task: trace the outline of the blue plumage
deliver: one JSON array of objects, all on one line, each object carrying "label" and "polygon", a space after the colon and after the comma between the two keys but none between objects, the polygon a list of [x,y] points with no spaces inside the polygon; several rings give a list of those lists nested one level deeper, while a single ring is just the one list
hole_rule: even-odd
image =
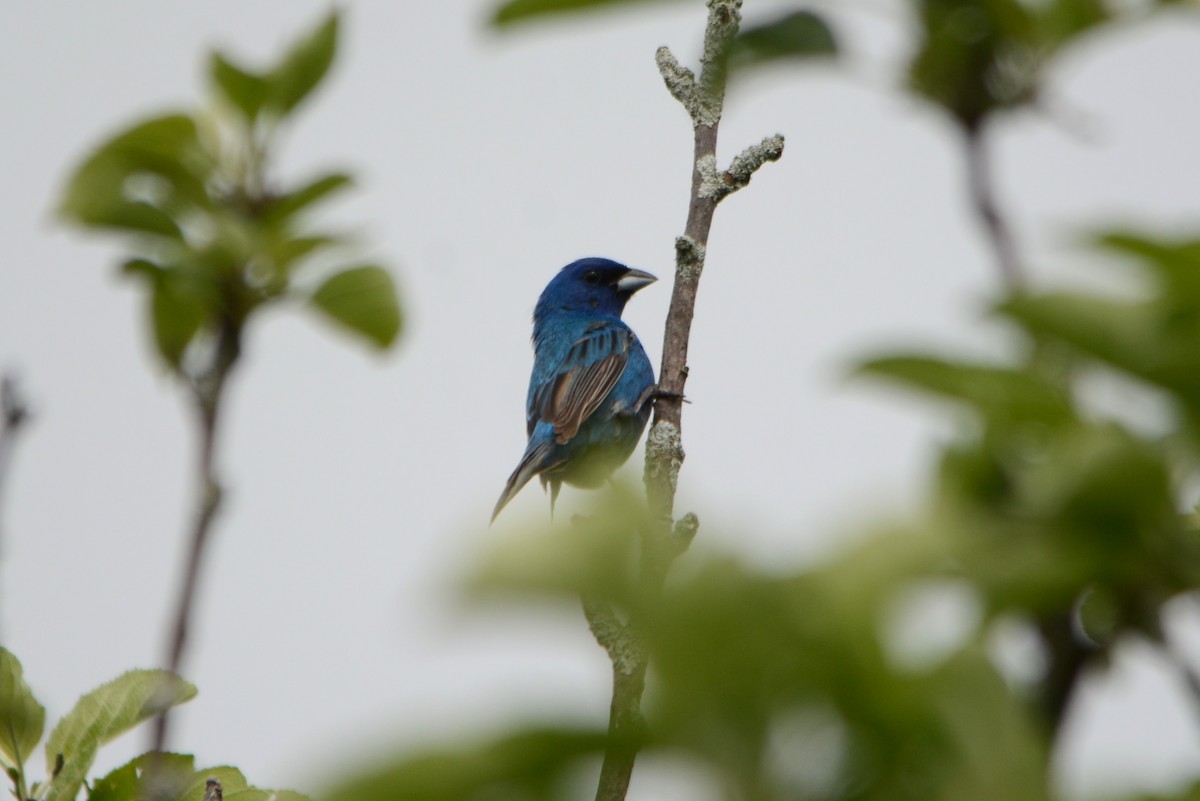
[{"label": "blue plumage", "polygon": [[633,452],[649,418],[654,384],[653,369],[637,337],[619,317],[632,294],[656,280],[652,275],[603,258],[585,258],[567,265],[550,281],[535,307],[533,337],[535,358],[526,403],[528,445],[519,465],[509,478],[493,512],[492,520],[534,475],[551,488],[552,507],[563,482],[586,488],[600,486]]}]

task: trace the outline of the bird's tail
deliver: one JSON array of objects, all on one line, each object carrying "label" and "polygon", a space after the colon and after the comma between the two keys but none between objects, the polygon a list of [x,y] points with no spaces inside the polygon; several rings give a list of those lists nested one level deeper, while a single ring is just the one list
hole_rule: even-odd
[{"label": "bird's tail", "polygon": [[523,487],[534,477],[550,466],[547,462],[547,458],[553,448],[553,440],[536,443],[531,442],[521,461],[508,479],[501,495],[496,504],[491,519],[492,523],[502,510]]}]

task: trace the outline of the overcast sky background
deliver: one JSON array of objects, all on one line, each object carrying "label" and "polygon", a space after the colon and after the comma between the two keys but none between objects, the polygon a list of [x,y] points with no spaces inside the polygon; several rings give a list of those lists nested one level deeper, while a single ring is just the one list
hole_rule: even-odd
[{"label": "overcast sky background", "polygon": [[[237,763],[255,784],[313,790],[378,747],[427,743],[458,731],[495,727],[526,711],[605,719],[610,668],[575,609],[464,612],[454,586],[484,544],[546,514],[547,499],[531,485],[488,531],[490,508],[523,449],[530,313],[537,295],[558,267],[582,255],[607,255],[661,276],[629,305],[626,317],[658,364],[675,238],[685,219],[691,152],[690,121],[661,85],[652,54],[663,43],[694,64],[705,18],[699,1],[634,13],[590,15],[498,36],[484,26],[487,3],[346,2],[341,52],[332,76],[286,137],[276,175],[297,182],[320,168],[352,168],[361,186],[328,216],[364,233],[369,253],[395,268],[409,318],[401,348],[381,359],[297,309],[276,310],[252,328],[230,399],[219,463],[230,491],[208,561],[186,674],[201,694],[178,713],[173,745],[206,764]],[[786,155],[718,209],[692,337],[679,508],[700,514],[703,540],[765,564],[807,563],[878,518],[917,509],[946,411],[843,379],[855,357],[912,344],[994,353],[1004,331],[983,318],[998,276],[964,198],[960,142],[945,119],[895,88],[911,39],[903,2],[864,0],[832,7],[847,55],[842,65],[783,69],[734,83],[721,131],[721,161],[772,132],[787,135]],[[263,63],[328,9],[316,0],[251,0],[86,2],[9,0],[0,9],[0,368],[17,370],[37,416],[15,454],[0,561],[0,640],[22,659],[30,682],[54,721],[85,691],[133,666],[157,666],[182,555],[194,443],[179,393],[150,356],[139,292],[115,278],[116,245],[62,231],[51,214],[68,169],[116,126],[198,100],[206,48],[218,45],[251,65]],[[998,185],[1037,283],[1084,280],[1095,261],[1076,249],[1075,231],[1114,221],[1185,232],[1200,218],[1199,26],[1195,17],[1164,16],[1151,23],[1098,35],[1069,53],[1051,77],[1048,115],[1017,114],[998,132]],[[1200,739],[1175,676],[1134,647],[1089,686],[1073,716],[1059,774],[1074,795],[1166,786],[1200,775]],[[631,799],[680,798],[667,767],[640,763]],[[142,731],[104,750],[98,768],[116,765],[147,745]],[[1175,627],[1200,659],[1200,617],[1180,608]],[[747,0],[749,21],[791,6],[773,0]]]}]

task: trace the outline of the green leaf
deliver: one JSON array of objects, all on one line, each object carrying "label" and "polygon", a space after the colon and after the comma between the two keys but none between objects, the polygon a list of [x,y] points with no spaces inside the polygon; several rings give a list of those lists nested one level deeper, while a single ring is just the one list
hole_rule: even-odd
[{"label": "green leaf", "polygon": [[559,795],[552,792],[586,758],[600,756],[607,740],[600,731],[559,729],[530,729],[509,734],[478,746],[443,750],[416,756],[406,756],[352,779],[325,796],[325,801],[466,801],[470,799],[528,799],[532,801],[546,801]]},{"label": "green leaf", "polygon": [[326,75],[335,57],[339,23],[339,16],[335,11],[309,35],[297,42],[267,78],[270,89],[269,104],[283,115],[289,113],[311,93]]},{"label": "green leaf", "polygon": [[171,214],[184,204],[211,209],[212,202],[208,195],[207,181],[214,164],[200,146],[194,119],[185,115],[176,114],[155,118],[135,125],[105,142],[75,170],[63,194],[58,213],[65,219],[85,226],[121,229],[181,239],[180,227]]},{"label": "green leaf", "polygon": [[45,710],[37,701],[23,676],[23,669],[18,659],[9,651],[0,646],[0,754],[9,765],[23,765],[40,740],[44,731]]},{"label": "green leaf", "polygon": [[340,244],[344,241],[340,238],[333,236],[305,236],[292,238],[282,238],[271,243],[271,254],[279,270],[286,273],[293,268],[295,264],[320,249]]},{"label": "green leaf", "polygon": [[219,52],[212,52],[210,59],[210,77],[223,96],[239,109],[248,121],[253,121],[267,101],[270,93],[270,85],[265,78],[242,69],[231,62]]},{"label": "green leaf", "polygon": [[294,191],[279,196],[272,201],[265,211],[264,218],[269,223],[278,223],[285,220],[324,198],[332,193],[352,185],[352,177],[343,173],[331,173],[321,177]]},{"label": "green leaf", "polygon": [[831,28],[820,16],[808,11],[801,10],[792,12],[777,20],[743,29],[734,40],[730,54],[730,67],[740,69],[783,60],[805,59],[815,57],[829,57],[837,54],[837,44]]},{"label": "green leaf", "polygon": [[138,794],[140,782],[138,766],[139,762],[144,757],[138,757],[111,771],[107,775],[92,780],[88,797],[88,801],[134,801]]},{"label": "green leaf", "polygon": [[1132,302],[1072,293],[1051,293],[1014,299],[999,307],[1001,311],[1035,334],[1057,338],[1111,366],[1176,393],[1195,410],[1200,411],[1200,322],[1195,313],[1174,314],[1169,306],[1156,302]]},{"label": "green leaf", "polygon": [[857,371],[861,374],[880,377],[947,398],[965,403],[990,417],[999,417],[1009,420],[1034,420],[1057,423],[1072,419],[1074,415],[1069,399],[1063,391],[1038,375],[1024,370],[995,366],[964,363],[919,356],[896,356],[876,359],[862,364]]},{"label": "green leaf", "polygon": [[1044,54],[1040,45],[1034,14],[1019,0],[920,0],[919,5],[921,29],[919,46],[910,67],[910,82],[916,91],[943,108],[968,129],[973,129],[992,112],[1026,103],[1035,96]]},{"label": "green leaf", "polygon": [[504,26],[516,22],[526,21],[531,18],[604,6],[632,5],[636,3],[662,2],[664,0],[510,0],[495,8],[491,22],[497,26]]},{"label": "green leaf", "polygon": [[[83,696],[53,730],[45,747],[47,771],[51,776],[42,801],[74,801],[95,758],[100,746],[162,711],[191,699],[196,693],[195,686],[163,670],[132,670]],[[55,771],[61,757],[61,770]]]},{"label": "green leaf", "polygon": [[1045,38],[1057,44],[1062,44],[1083,33],[1108,21],[1112,16],[1104,0],[1053,0],[1042,8],[1040,23]]},{"label": "green leaf", "polygon": [[154,283],[150,296],[150,315],[155,344],[159,352],[172,368],[178,369],[185,350],[200,329],[208,313],[206,298],[198,291],[194,281],[190,281],[180,270],[169,270],[160,274]]},{"label": "green leaf", "polygon": [[327,279],[312,296],[311,301],[315,307],[352,332],[360,335],[379,348],[385,349],[392,344],[400,331],[401,317],[396,291],[390,274],[378,266],[362,266],[341,271]]}]

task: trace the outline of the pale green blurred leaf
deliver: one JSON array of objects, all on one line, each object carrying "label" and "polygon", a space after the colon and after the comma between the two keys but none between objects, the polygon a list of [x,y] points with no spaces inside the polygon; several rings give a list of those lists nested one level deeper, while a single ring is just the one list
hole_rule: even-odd
[{"label": "pale green blurred leaf", "polygon": [[363,337],[378,348],[385,349],[394,342],[401,328],[401,314],[393,280],[387,271],[377,266],[361,266],[336,273],[324,282],[311,297],[312,305],[348,330]]},{"label": "pale green blurred leaf", "polygon": [[210,77],[214,84],[229,102],[239,109],[247,120],[254,121],[269,98],[271,86],[264,77],[245,70],[234,64],[219,52],[213,52],[210,58]]},{"label": "pale green blurred leaf", "polygon": [[[152,119],[132,126],[104,143],[74,171],[62,198],[59,211],[65,219],[87,226],[122,229],[179,239],[181,235],[178,223],[166,209],[186,204],[204,208],[212,207],[206,184],[213,165],[200,146],[194,121],[187,115],[173,114]],[[134,188],[142,186],[140,194]]]},{"label": "pale green blurred leaf", "polygon": [[1074,413],[1068,396],[1058,387],[1028,370],[947,360],[922,356],[894,356],[874,359],[862,364],[857,372],[862,375],[878,377],[966,404],[992,418],[1038,420],[1050,423],[1063,423],[1073,419]]},{"label": "pale green blurred leaf", "polygon": [[665,0],[510,0],[495,7],[491,20],[494,25],[503,26],[518,22],[524,22],[530,19],[549,15],[553,15],[606,6],[631,6],[637,4],[644,5],[653,2],[661,2]]},{"label": "pale green blurred leaf", "polygon": [[279,64],[267,78],[270,87],[269,104],[283,114],[289,113],[305,99],[324,78],[335,58],[339,26],[339,15],[334,11],[312,32],[294,44]]},{"label": "pale green blurred leaf", "polygon": [[413,755],[404,755],[349,780],[322,797],[322,801],[479,801],[486,799],[518,799],[522,801],[549,801],[568,798],[564,781],[585,760],[595,759],[604,752],[605,736],[604,731],[542,728],[518,731],[475,746],[467,745]]},{"label": "pale green blurred leaf", "polygon": [[835,56],[838,50],[837,43],[832,30],[821,16],[806,10],[797,10],[771,22],[744,27],[735,39],[730,52],[730,67],[736,69],[743,69],[769,63]]},{"label": "pale green blurred leaf", "polygon": [[299,189],[281,195],[273,200],[265,211],[265,219],[272,224],[284,221],[336,191],[348,188],[352,185],[352,177],[343,173],[330,173],[314,180]]},{"label": "pale green blurred leaf", "polygon": [[167,271],[162,274],[154,284],[150,296],[150,311],[154,341],[158,351],[171,367],[179,368],[184,352],[200,329],[209,312],[205,297],[195,290],[194,282],[177,271]]}]

